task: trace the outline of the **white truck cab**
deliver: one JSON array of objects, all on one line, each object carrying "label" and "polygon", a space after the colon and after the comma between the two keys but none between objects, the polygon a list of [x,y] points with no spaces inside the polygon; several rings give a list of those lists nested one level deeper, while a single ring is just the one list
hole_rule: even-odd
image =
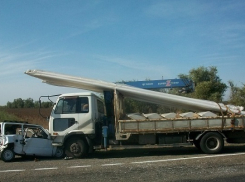
[{"label": "white truck cab", "polygon": [[92,148],[89,149],[90,144],[92,141],[99,141],[93,139],[101,137],[101,131],[103,120],[105,114],[103,101],[100,97],[92,93],[84,92],[82,93],[77,93],[63,94],[59,96],[54,106],[49,119],[49,131],[52,137],[53,141],[53,146],[57,146],[62,147],[65,149],[67,155],[72,154],[71,156],[75,156],[80,157],[87,154],[89,150],[92,150]]}]

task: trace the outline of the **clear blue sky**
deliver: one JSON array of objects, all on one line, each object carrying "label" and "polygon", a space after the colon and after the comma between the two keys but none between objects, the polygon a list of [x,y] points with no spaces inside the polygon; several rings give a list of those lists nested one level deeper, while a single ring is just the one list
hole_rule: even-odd
[{"label": "clear blue sky", "polygon": [[217,66],[219,75],[223,82],[231,80],[240,87],[245,81],[245,0],[208,0],[204,1],[184,0],[177,1],[173,0],[100,0],[68,0],[0,0],[0,105],[5,105],[8,101],[12,101],[16,98],[26,99],[30,97],[36,100],[42,95],[54,94],[70,92],[76,92],[80,90],[51,86],[43,83],[39,80],[24,74],[27,69],[39,69],[113,82],[125,80],[165,79],[176,78],[181,73],[187,74],[190,69],[202,66]]}]

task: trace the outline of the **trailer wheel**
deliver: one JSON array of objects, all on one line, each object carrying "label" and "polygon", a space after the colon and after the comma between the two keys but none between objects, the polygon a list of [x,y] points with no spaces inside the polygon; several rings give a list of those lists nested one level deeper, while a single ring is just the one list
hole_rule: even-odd
[{"label": "trailer wheel", "polygon": [[65,148],[65,152],[68,157],[81,158],[86,156],[88,152],[88,148],[85,142],[81,139],[74,138],[70,140],[67,144]]},{"label": "trailer wheel", "polygon": [[1,153],[1,159],[5,162],[9,162],[13,161],[13,160],[15,157],[15,155],[12,149],[8,148],[4,149]]},{"label": "trailer wheel", "polygon": [[203,152],[209,154],[215,154],[221,152],[224,146],[224,141],[221,135],[217,133],[213,132],[209,132],[207,133],[201,138],[200,143],[200,147]]},{"label": "trailer wheel", "polygon": [[58,158],[63,158],[65,155],[64,149],[60,147],[57,147],[55,154],[55,157]]}]

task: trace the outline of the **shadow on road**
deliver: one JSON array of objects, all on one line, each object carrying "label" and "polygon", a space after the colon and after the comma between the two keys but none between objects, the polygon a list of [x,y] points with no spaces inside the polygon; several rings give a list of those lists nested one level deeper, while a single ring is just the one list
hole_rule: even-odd
[{"label": "shadow on road", "polygon": [[[149,149],[127,149],[123,150],[105,151],[97,151],[94,153],[89,155],[89,158],[93,158],[92,159],[96,158],[100,159],[111,158],[128,158],[133,157],[152,156],[159,156],[163,155],[174,156],[188,155],[188,156],[200,154],[205,154],[194,146],[186,146],[184,147],[169,147],[161,148],[153,149],[155,148]],[[233,145],[229,144],[224,147],[224,149],[222,153],[225,154],[236,153],[245,152],[245,145]]]},{"label": "shadow on road", "polygon": [[[194,146],[186,146],[184,147],[171,147],[157,148],[137,149],[112,150],[105,151],[103,150],[96,151],[93,153],[88,155],[86,159],[88,160],[91,159],[95,159],[126,158],[130,158],[148,156],[153,156],[151,157],[158,156],[179,156],[183,155],[183,157],[188,156],[201,154],[208,155],[206,154],[205,154]],[[227,144],[224,148],[222,154],[228,154],[245,152],[245,145],[238,144],[230,145],[232,144]],[[22,157],[16,156],[16,158],[14,162],[24,162],[33,161],[37,162],[40,160],[44,161],[57,160],[65,160],[63,159],[59,159],[47,157],[29,156],[31,157]],[[75,160],[77,159],[72,159]]]}]

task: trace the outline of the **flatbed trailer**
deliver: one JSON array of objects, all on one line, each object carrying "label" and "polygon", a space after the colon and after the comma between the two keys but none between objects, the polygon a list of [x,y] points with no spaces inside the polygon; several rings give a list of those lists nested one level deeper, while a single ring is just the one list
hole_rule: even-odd
[{"label": "flatbed trailer", "polygon": [[[245,143],[245,120],[244,116],[238,116],[234,117],[226,116],[219,116],[215,117],[203,117],[183,118],[161,119],[142,119],[138,120],[132,119],[118,120],[118,131],[116,135],[118,141],[121,141],[120,146],[122,148],[134,148],[127,145],[131,143],[128,141],[138,141],[131,144],[137,144],[133,147],[137,148],[141,148],[138,145],[142,145],[141,147],[146,148],[143,145],[151,145],[151,147],[176,146],[182,146],[188,144],[192,145],[193,144],[199,149],[200,149],[205,153],[209,153],[209,154],[221,152],[224,146],[224,141],[231,143]],[[110,148],[117,148],[116,146],[110,145]]]},{"label": "flatbed trailer", "polygon": [[167,134],[170,133],[193,132],[202,132],[210,130],[211,131],[218,131],[222,132],[229,131],[235,132],[233,131],[238,130],[245,131],[245,120],[243,116],[236,116],[236,118],[235,119],[227,116],[223,117],[221,116],[217,116],[219,117],[211,118],[186,118],[164,119],[160,119],[134,120],[128,119],[130,120],[120,120],[118,121],[119,125],[119,132],[122,133],[129,133],[136,134],[140,133],[144,134],[151,133],[163,133]]}]

